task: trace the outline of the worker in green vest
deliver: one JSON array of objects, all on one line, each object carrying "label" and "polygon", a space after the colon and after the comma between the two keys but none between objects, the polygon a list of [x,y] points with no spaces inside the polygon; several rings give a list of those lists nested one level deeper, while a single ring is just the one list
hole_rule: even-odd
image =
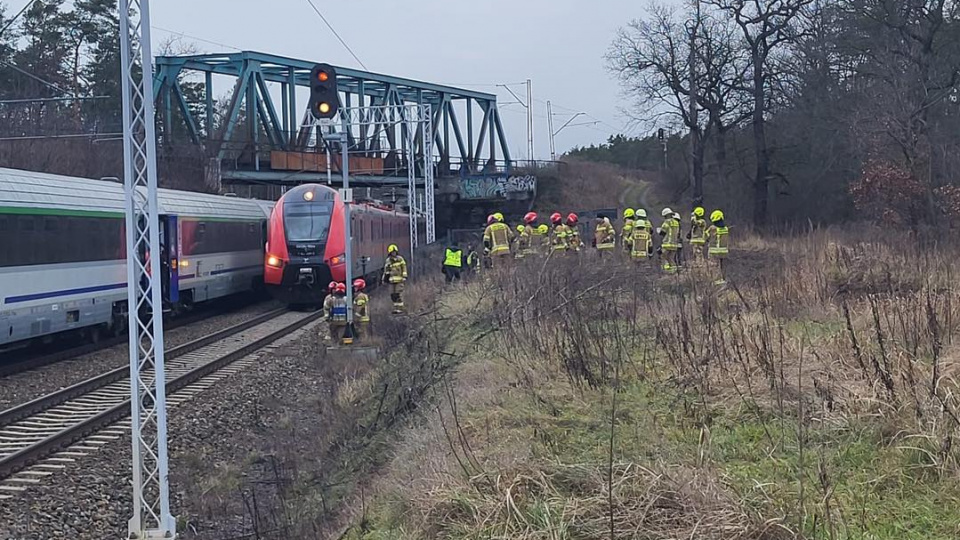
[{"label": "worker in green vest", "polygon": [[459,246],[458,242],[454,240],[449,247],[445,248],[445,254],[442,267],[442,271],[446,277],[446,282],[449,283],[455,280],[461,280],[461,271],[464,259],[463,251]]}]

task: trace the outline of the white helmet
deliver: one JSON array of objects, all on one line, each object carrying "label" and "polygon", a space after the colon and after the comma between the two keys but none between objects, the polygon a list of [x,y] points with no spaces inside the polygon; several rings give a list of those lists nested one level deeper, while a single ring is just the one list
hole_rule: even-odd
[{"label": "white helmet", "polygon": [[670,217],[675,213],[668,207],[663,209],[661,213],[662,217]]}]

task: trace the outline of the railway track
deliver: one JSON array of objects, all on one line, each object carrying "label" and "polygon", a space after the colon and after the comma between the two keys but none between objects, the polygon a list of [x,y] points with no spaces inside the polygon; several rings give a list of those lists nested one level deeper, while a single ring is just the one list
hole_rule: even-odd
[{"label": "railway track", "polygon": [[[14,360],[0,363],[0,378],[6,377],[104,350],[127,343],[129,339],[125,330],[121,336],[110,337],[100,340],[95,343],[87,343],[35,356],[28,350],[16,350],[5,353],[18,356]],[[203,310],[203,311],[173,318],[163,323],[165,331],[188,326],[204,320],[223,312],[219,311]],[[252,304],[252,302],[240,302],[236,307],[244,307]]]},{"label": "railway track", "polygon": [[[123,367],[7,410],[0,413],[0,499],[8,498],[51,475],[71,462],[124,435],[129,428],[129,420],[120,425],[113,425],[128,417],[130,412],[130,384],[128,368]],[[278,309],[168,351],[165,355],[168,405],[174,406],[256,360],[251,354],[321,317],[321,312],[301,313]]]}]

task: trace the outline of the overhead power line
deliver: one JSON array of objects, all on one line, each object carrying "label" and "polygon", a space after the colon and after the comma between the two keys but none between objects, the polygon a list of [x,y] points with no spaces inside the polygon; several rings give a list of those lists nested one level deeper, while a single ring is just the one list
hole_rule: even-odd
[{"label": "overhead power line", "polygon": [[14,24],[18,18],[24,14],[32,5],[39,0],[31,0],[11,19],[6,23],[0,31],[0,35]]},{"label": "overhead power line", "polygon": [[367,67],[347,44],[329,22],[326,18],[316,6],[312,0],[306,0],[307,2],[344,47],[360,65],[365,70],[369,70]]}]

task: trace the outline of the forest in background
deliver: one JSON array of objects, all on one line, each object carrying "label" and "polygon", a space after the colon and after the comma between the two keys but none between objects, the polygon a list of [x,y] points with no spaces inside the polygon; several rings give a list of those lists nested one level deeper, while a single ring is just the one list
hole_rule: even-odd
[{"label": "forest in background", "polygon": [[669,189],[680,200],[720,206],[754,224],[783,226],[868,219],[907,228],[951,224],[960,214],[960,185],[955,174],[960,156],[960,122],[957,85],[960,80],[960,2],[942,0],[685,0],[681,6],[648,3],[640,17],[627,23],[614,38],[605,62],[619,80],[630,105],[625,112],[652,135],[637,137],[615,136],[605,144],[575,149],[567,155],[578,159],[610,162],[633,169],[660,170],[663,166],[662,146],[655,134],[657,126],[667,128]]}]

